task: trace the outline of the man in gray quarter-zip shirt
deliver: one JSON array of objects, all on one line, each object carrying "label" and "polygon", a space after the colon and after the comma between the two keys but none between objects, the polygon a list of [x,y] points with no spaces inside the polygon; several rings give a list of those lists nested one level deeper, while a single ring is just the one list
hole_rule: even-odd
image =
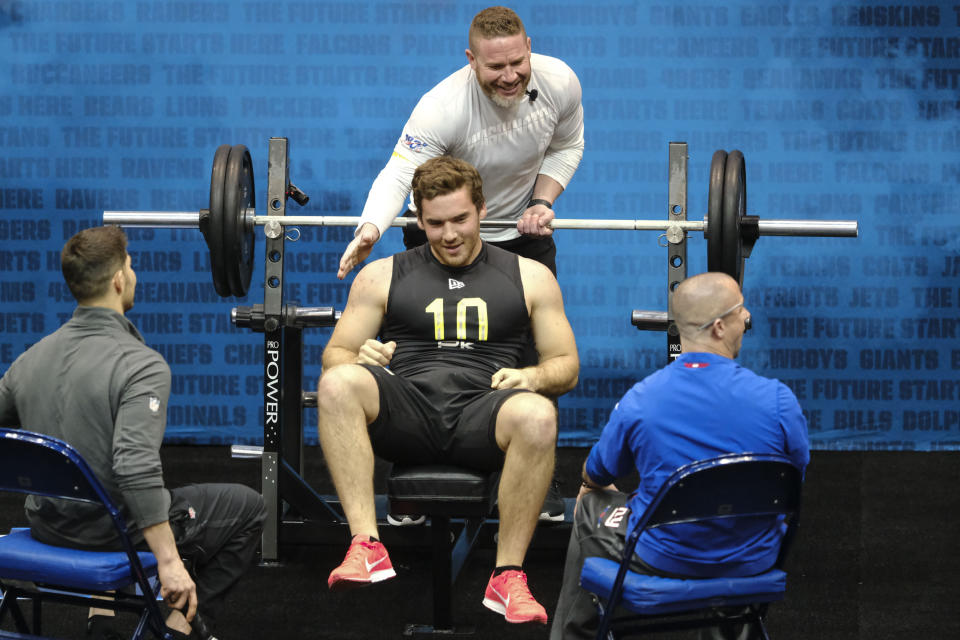
[{"label": "man in gray quarter-zip shirt", "polygon": [[[165,489],[159,452],[164,433],[171,380],[170,368],[159,353],[148,347],[137,329],[123,314],[133,307],[136,280],[123,231],[116,227],[98,227],[80,231],[67,242],[61,254],[62,273],[78,305],[70,321],[23,353],[0,379],[0,427],[19,427],[65,440],[78,451],[121,509],[134,542],[157,556],[161,592],[171,611],[166,624],[185,637],[211,639],[209,626],[221,598],[252,563],[265,518],[261,495],[239,484],[207,484]],[[120,548],[108,514],[94,505],[29,496],[25,506],[33,537],[43,542],[63,546],[98,549]],[[188,559],[189,572],[181,558]]]}]

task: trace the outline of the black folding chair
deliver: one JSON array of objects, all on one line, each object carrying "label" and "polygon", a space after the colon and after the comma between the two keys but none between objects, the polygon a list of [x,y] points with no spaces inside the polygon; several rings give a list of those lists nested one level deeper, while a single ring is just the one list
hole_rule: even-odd
[{"label": "black folding chair", "polygon": [[[688,464],[675,471],[664,484],[628,535],[621,561],[595,557],[586,558],[581,575],[581,586],[603,599],[598,604],[600,616],[597,640],[607,640],[629,634],[651,633],[672,629],[685,629],[751,623],[762,638],[768,638],[764,620],[769,603],[784,598],[787,574],[781,568],[797,528],[802,482],[802,472],[786,457],[770,454],[732,454]],[[785,532],[775,565],[759,575],[744,577],[681,579],[639,574],[628,569],[641,533],[659,526],[751,516],[784,517]],[[628,613],[614,613],[624,608]]]},{"label": "black folding chair", "polygon": [[[0,638],[32,638],[40,636],[42,602],[49,601],[139,613],[139,621],[132,636],[134,640],[142,639],[148,630],[157,638],[170,638],[158,604],[157,562],[152,553],[135,551],[119,510],[86,463],[71,446],[55,438],[21,430],[0,429],[0,490],[5,491],[100,504],[110,514],[123,549],[117,552],[91,551],[48,545],[35,540],[25,528],[15,529],[0,538],[0,624],[10,613],[18,633],[0,631]],[[32,600],[32,632],[20,607],[20,599]]]}]

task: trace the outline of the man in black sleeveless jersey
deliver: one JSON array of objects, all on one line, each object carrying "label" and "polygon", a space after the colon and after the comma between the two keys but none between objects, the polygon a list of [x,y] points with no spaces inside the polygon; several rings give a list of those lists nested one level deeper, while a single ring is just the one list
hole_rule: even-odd
[{"label": "man in black sleeveless jersey", "polygon": [[[522,565],[553,470],[557,415],[552,400],[576,385],[579,364],[573,332],[566,318],[559,286],[547,267],[484,243],[479,237],[479,220],[486,215],[480,176],[468,162],[444,156],[425,161],[414,173],[413,190],[419,225],[427,234],[428,244],[367,265],[354,280],[346,307],[325,350],[318,392],[319,438],[354,539],[343,563],[331,573],[327,584],[333,589],[369,584],[395,576],[387,552],[378,539],[373,490],[374,454],[401,464],[443,462],[485,470],[502,469],[498,498],[500,521],[496,565],[482,603],[512,622],[547,622],[546,612],[529,592]],[[520,356],[531,334],[540,357],[537,365],[519,368]]]}]

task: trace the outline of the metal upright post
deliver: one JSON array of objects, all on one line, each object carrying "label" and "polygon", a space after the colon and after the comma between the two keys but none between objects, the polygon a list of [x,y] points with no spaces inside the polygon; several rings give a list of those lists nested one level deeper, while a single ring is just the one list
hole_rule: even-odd
[{"label": "metal upright post", "polygon": [[[264,377],[264,446],[261,462],[261,491],[267,512],[262,538],[262,560],[266,562],[277,561],[279,557],[279,531],[282,509],[279,487],[279,469],[282,447],[281,437],[288,403],[284,402],[283,391],[286,387],[283,375],[288,350],[284,348],[283,305],[284,226],[269,223],[265,225],[266,244],[264,300],[264,334],[265,348]],[[288,165],[289,161],[287,138],[270,138],[269,146],[267,213],[271,216],[285,216],[289,179]],[[299,384],[296,390],[299,403]]]},{"label": "metal upright post", "polygon": [[[686,278],[687,270],[686,231],[680,231],[673,238],[668,231],[667,237],[668,245],[668,312],[667,345],[668,361],[672,361],[680,355],[681,351],[680,337],[674,319],[672,293],[675,287]],[[686,142],[670,142],[669,150],[668,218],[670,222],[685,222],[687,218],[687,173],[688,151]]]}]

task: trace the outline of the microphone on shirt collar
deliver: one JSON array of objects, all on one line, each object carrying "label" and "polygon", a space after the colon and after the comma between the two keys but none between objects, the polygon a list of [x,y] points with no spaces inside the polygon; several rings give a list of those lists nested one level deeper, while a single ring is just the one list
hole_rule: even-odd
[{"label": "microphone on shirt collar", "polygon": [[529,102],[532,103],[536,100],[539,94],[538,89],[534,89],[529,91],[525,91],[525,94],[529,96]]}]

